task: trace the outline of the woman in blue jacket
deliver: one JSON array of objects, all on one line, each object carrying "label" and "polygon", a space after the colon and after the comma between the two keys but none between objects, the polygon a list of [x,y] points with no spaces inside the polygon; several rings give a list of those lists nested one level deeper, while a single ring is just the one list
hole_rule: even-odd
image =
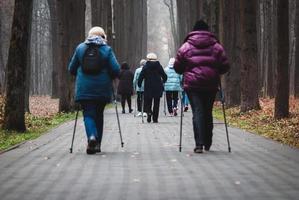
[{"label": "woman in blue jacket", "polygon": [[166,93],[166,96],[168,111],[171,116],[177,116],[177,110],[178,96],[180,91],[182,91],[181,84],[182,80],[182,76],[176,73],[173,67],[175,60],[174,58],[170,58],[168,66],[165,68],[165,72],[167,75],[167,80],[165,84],[164,85],[164,89]]},{"label": "woman in blue jacket", "polygon": [[[106,42],[106,35],[104,31],[101,27],[93,27],[89,32],[88,37],[86,41],[78,45],[70,62],[68,68],[71,74],[76,76],[75,95],[75,101],[81,104],[83,111],[84,122],[86,131],[88,146],[87,144],[86,154],[93,154],[100,151],[103,129],[103,114],[105,105],[111,101],[112,91],[113,91],[112,80],[118,76],[120,71],[120,68],[112,49]],[[90,46],[95,45],[100,62],[97,62],[96,66],[100,69],[97,73],[89,74],[84,69],[88,67],[83,64],[83,60],[85,64],[86,57],[85,53]]]}]

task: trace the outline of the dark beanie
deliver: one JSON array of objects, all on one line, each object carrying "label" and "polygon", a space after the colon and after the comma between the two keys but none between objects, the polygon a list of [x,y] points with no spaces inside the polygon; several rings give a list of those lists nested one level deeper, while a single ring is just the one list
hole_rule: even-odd
[{"label": "dark beanie", "polygon": [[193,31],[208,31],[209,29],[209,27],[207,23],[203,20],[198,20],[195,24],[193,28]]}]

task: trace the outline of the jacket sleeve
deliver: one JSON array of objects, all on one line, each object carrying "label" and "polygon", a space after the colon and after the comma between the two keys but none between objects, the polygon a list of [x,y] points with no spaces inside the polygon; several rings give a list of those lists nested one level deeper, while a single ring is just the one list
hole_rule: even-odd
[{"label": "jacket sleeve", "polygon": [[120,72],[120,67],[118,62],[112,49],[110,47],[109,50],[108,57],[109,67],[110,65],[109,71],[111,78],[114,79],[119,76]]},{"label": "jacket sleeve", "polygon": [[160,74],[162,78],[164,84],[167,80],[167,75],[164,70],[162,66],[160,64]]},{"label": "jacket sleeve", "polygon": [[137,84],[137,75],[138,67],[135,71],[133,81],[133,87],[136,92]]},{"label": "jacket sleeve", "polygon": [[217,60],[219,64],[218,65],[218,69],[220,74],[224,74],[224,73],[228,72],[229,68],[230,68],[227,56],[226,55],[224,48],[221,46],[223,45],[217,44],[216,47],[218,50],[217,56]]},{"label": "jacket sleeve", "polygon": [[78,47],[77,47],[68,66],[68,69],[71,74],[75,76],[77,75],[77,72],[78,68],[80,65],[78,54],[78,49],[79,51]]},{"label": "jacket sleeve", "polygon": [[137,82],[138,87],[141,87],[142,86],[142,82],[144,78],[145,74],[145,67],[143,67],[141,72],[140,73],[138,80],[138,84]]},{"label": "jacket sleeve", "polygon": [[184,52],[182,51],[186,48],[184,48],[185,44],[178,50],[176,57],[174,65],[174,70],[175,68],[176,73],[181,74],[183,74],[185,70],[185,65],[186,65],[184,56]]}]

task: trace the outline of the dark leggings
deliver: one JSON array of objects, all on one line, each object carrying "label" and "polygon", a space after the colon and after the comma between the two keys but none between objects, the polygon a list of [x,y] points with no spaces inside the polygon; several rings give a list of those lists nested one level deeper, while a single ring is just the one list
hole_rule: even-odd
[{"label": "dark leggings", "polygon": [[168,111],[169,113],[173,113],[173,108],[177,108],[178,98],[178,91],[166,91],[166,95],[167,103]]},{"label": "dark leggings", "polygon": [[131,109],[131,95],[126,94],[122,94],[124,95],[121,95],[121,100],[122,110],[125,111],[125,102],[127,101],[129,109],[130,111]]},{"label": "dark leggings", "polygon": [[161,97],[155,98],[151,98],[145,97],[145,103],[144,107],[146,112],[147,112],[148,115],[152,115],[153,117],[153,122],[158,121],[159,112],[160,98]]},{"label": "dark leggings", "polygon": [[193,116],[193,125],[194,137],[196,145],[197,146],[204,145],[208,147],[212,146],[213,128],[213,120],[212,113],[213,105],[215,98],[216,92],[196,92],[188,91],[187,93],[189,98],[192,110]]}]

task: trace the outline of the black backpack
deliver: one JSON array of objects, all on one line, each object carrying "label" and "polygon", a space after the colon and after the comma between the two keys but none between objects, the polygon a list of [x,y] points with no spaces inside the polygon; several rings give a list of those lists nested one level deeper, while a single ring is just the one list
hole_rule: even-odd
[{"label": "black backpack", "polygon": [[100,73],[102,69],[103,65],[102,66],[101,56],[99,52],[99,45],[93,44],[88,44],[88,48],[85,50],[82,61],[82,69],[83,73],[91,75],[95,75]]}]

